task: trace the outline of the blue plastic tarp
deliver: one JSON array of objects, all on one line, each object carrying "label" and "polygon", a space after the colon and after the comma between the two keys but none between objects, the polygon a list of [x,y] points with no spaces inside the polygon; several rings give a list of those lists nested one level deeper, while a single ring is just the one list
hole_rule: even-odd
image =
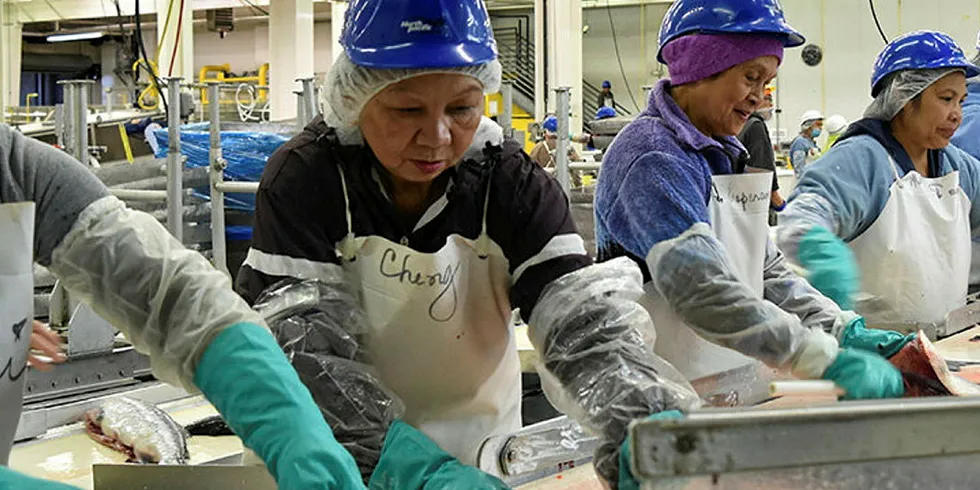
[{"label": "blue plastic tarp", "polygon": [[[222,154],[227,163],[224,175],[225,180],[238,181],[258,182],[268,159],[276,149],[291,138],[289,134],[233,130],[221,130]],[[181,152],[186,158],[186,168],[205,167],[209,166],[210,136],[209,130],[210,122],[183,125],[180,130]],[[252,194],[229,193],[225,195],[225,205],[232,209],[254,212],[255,198]],[[164,128],[153,132],[160,149],[155,156],[159,158],[166,158],[168,149],[168,130]],[[193,189],[196,195],[208,199],[210,190],[207,186]]]}]

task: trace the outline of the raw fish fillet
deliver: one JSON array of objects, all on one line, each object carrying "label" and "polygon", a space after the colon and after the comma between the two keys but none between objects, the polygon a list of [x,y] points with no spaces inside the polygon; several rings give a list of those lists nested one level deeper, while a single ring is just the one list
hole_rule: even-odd
[{"label": "raw fish fillet", "polygon": [[934,347],[925,335],[923,331],[919,331],[915,338],[904,347],[896,354],[890,358],[890,362],[898,368],[904,375],[906,397],[941,396],[969,396],[980,395],[980,386],[952,373],[949,369],[945,360]]},{"label": "raw fish fillet", "polygon": [[153,405],[138,400],[127,398],[119,398],[108,401],[98,408],[88,411],[85,416],[86,430],[90,437],[101,444],[128,455],[131,462],[154,464],[186,464],[189,459],[185,430],[166,413]]}]

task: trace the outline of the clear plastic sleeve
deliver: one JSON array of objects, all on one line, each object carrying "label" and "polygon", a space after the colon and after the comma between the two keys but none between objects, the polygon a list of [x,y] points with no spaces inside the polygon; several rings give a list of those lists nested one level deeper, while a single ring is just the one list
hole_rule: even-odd
[{"label": "clear plastic sleeve", "polygon": [[616,482],[618,475],[618,448],[627,435],[628,424],[633,420],[670,409],[689,410],[702,404],[693,388],[672,366],[655,355],[647,332],[654,332],[649,313],[636,301],[643,293],[641,271],[629,258],[619,258],[565,275],[546,287],[530,319],[529,332],[532,343],[541,354],[542,382],[551,387],[546,390],[556,407],[578,420],[602,439],[595,460],[596,471],[609,482]]},{"label": "clear plastic sleeve", "polygon": [[288,279],[275,284],[261,294],[253,308],[261,313],[304,384],[309,390],[337,439],[354,457],[366,482],[379,461],[388,428],[404,411],[403,403],[379,380],[360,342],[366,330],[364,314],[355,294],[347,285],[343,277],[339,275],[325,280],[302,280]]}]

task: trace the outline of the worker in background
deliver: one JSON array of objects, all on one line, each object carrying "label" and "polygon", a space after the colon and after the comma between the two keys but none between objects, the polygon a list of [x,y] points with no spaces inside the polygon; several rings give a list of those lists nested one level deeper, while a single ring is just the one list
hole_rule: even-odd
[{"label": "worker in background", "polygon": [[[32,262],[47,267],[70,291],[125,334],[137,350],[150,356],[154,375],[165,382],[203,393],[245,443],[263,458],[281,489],[340,488],[364,488],[354,460],[336,441],[310,395],[261,319],[232,289],[229,280],[198,253],[186,249],[151,215],[126,208],[93,174],[67,154],[0,124],[0,239],[4,244],[0,260],[0,326],[0,362],[6,366],[0,391],[0,488],[33,489],[68,489],[72,486],[35,480],[5,469],[20,416],[30,345],[57,359],[62,359],[59,337],[39,326],[32,336],[33,303]],[[36,356],[30,363],[39,367]]]},{"label": "worker in background", "polygon": [[[807,269],[810,282],[845,308],[856,308],[873,327],[900,324],[936,324],[943,321],[947,312],[964,304],[971,264],[971,233],[980,230],[980,163],[949,142],[962,120],[961,104],[967,94],[966,78],[980,74],[980,69],[970,62],[949,35],[934,31],[917,31],[894,39],[878,54],[871,80],[872,103],[827,153],[804,173],[779,220],[778,245],[788,258]],[[860,336],[880,345],[883,355],[892,355],[909,340],[900,333],[862,329],[846,330],[844,336]],[[855,303],[859,288],[870,297]]]},{"label": "worker in background", "polygon": [[776,225],[776,213],[784,208],[785,202],[779,192],[779,186],[776,174],[774,151],[770,138],[767,122],[772,118],[774,108],[771,89],[766,87],[763,99],[758,109],[751,115],[739,134],[738,138],[748,153],[749,157],[747,161],[738,160],[735,164],[735,173],[743,173],[745,166],[772,172],[772,187],[770,193],[769,218],[768,223],[772,226]]},{"label": "worker in background", "polygon": [[[252,247],[235,284],[249,302],[283,278],[318,279],[337,288],[336,328],[364,338],[379,378],[406,405],[405,417],[391,425],[370,483],[400,482],[385,488],[416,489],[426,477],[424,469],[455,458],[468,465],[475,464],[479,447],[488,436],[513,433],[521,428],[520,367],[511,326],[512,311],[518,308],[556,392],[564,394],[558,406],[602,439],[595,458],[599,473],[615,485],[620,447],[632,419],[669,409],[687,409],[701,403],[689,384],[655,356],[641,333],[652,327],[649,316],[635,300],[641,291],[642,272],[628,259],[593,265],[571,218],[568,199],[555,181],[483,114],[485,93],[497,92],[502,73],[486,8],[481,0],[442,1],[358,0],[350,1],[341,41],[344,49],[330,69],[324,89],[330,109],[270,157],[258,190]],[[503,485],[469,466],[473,473],[457,476],[457,488],[496,488]]]},{"label": "worker in background", "polygon": [[794,171],[796,178],[799,179],[807,163],[817,158],[820,152],[815,140],[821,134],[823,125],[824,118],[821,112],[817,110],[809,110],[804,112],[801,118],[800,129],[800,133],[795,137],[790,146],[790,162]]},{"label": "worker in background", "polygon": [[[968,95],[962,106],[963,115],[961,124],[951,140],[951,144],[963,150],[980,162],[980,76],[968,78],[967,83]],[[980,286],[980,233],[973,233],[972,242],[972,262],[970,280],[970,292],[977,290]],[[974,65],[980,66],[980,32],[975,45],[976,53],[971,61]]]},{"label": "worker in background", "polygon": [[656,331],[655,351],[691,380],[759,362],[802,378],[831,379],[852,398],[878,398],[902,396],[904,389],[900,372],[878,354],[841,345],[835,336],[854,315],[843,311],[786,267],[785,260],[768,238],[767,216],[772,176],[767,173],[734,173],[738,160],[746,154],[736,137],[750,116],[762,106],[765,86],[775,77],[785,48],[803,45],[804,37],[788,24],[776,0],[676,0],[667,11],[660,30],[658,60],[667,65],[670,77],[655,84],[645,110],[619,133],[604,157],[595,199],[596,231],[599,261],[628,256],[644,268],[647,281],[642,301],[651,314]]},{"label": "worker in background", "polygon": [[[545,138],[537,143],[530,152],[530,156],[533,161],[543,168],[554,168],[556,164],[555,152],[557,147],[557,137],[558,124],[557,119],[554,115],[546,117],[541,126],[545,132]],[[581,161],[582,159],[574,148],[569,144],[567,153],[569,161]],[[581,183],[581,179],[577,172],[569,170],[570,178],[573,186],[578,187]],[[581,134],[576,136],[571,136],[570,141],[587,143],[589,140],[589,135],[585,134]]]},{"label": "worker in background", "polygon": [[827,140],[822,153],[824,153],[830,149],[833,145],[847,129],[848,125],[846,118],[838,113],[827,118],[825,121],[823,129],[827,131]]},{"label": "worker in background", "polygon": [[610,81],[606,80],[601,83],[601,90],[597,96],[596,105],[598,108],[605,107],[615,108],[615,100],[614,95],[611,90],[612,85]]}]

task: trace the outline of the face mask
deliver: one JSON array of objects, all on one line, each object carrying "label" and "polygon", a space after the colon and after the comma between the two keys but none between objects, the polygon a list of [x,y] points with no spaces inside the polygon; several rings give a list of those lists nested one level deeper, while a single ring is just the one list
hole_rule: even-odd
[{"label": "face mask", "polygon": [[813,139],[814,138],[819,137],[822,131],[818,128],[814,128],[811,133]]}]

